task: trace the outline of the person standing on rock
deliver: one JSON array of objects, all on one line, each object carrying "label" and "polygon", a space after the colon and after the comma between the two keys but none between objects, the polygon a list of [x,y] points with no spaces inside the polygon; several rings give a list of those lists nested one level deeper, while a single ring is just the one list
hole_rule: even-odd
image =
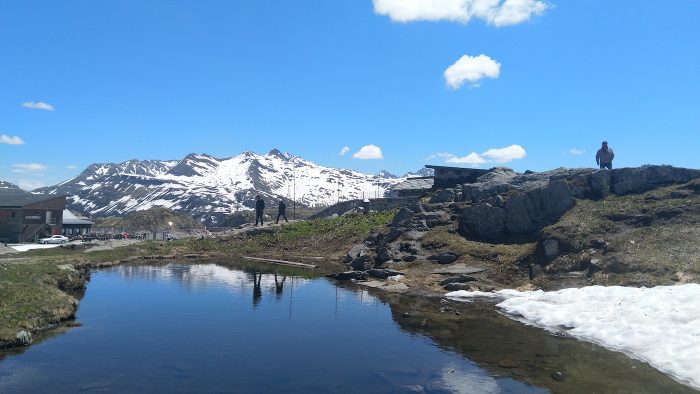
[{"label": "person standing on rock", "polygon": [[608,147],[608,142],[603,140],[602,147],[597,151],[596,158],[596,162],[601,169],[608,168],[606,169],[612,170],[612,162],[614,158],[614,153],[612,149]]},{"label": "person standing on rock", "polygon": [[279,222],[280,217],[283,217],[286,223],[288,220],[286,216],[286,206],[283,201],[284,200],[280,200],[278,208],[278,213],[276,221],[276,224],[280,223]]},{"label": "person standing on rock", "polygon": [[263,224],[263,215],[265,206],[265,202],[264,201],[259,194],[256,197],[256,221],[255,226],[257,226],[259,221],[261,227]]}]

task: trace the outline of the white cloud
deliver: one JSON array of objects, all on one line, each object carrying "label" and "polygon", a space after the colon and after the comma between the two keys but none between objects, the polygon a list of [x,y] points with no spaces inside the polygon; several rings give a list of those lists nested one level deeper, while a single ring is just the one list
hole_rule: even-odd
[{"label": "white cloud", "polygon": [[490,149],[480,155],[484,157],[490,162],[499,163],[505,163],[526,157],[526,151],[522,146],[518,145],[512,145],[504,148]]},{"label": "white cloud", "polygon": [[574,148],[573,148],[566,152],[572,155],[581,155],[585,153],[585,151],[580,149]]},{"label": "white cloud", "polygon": [[73,164],[70,164],[66,166],[66,169],[68,169],[72,170],[77,168],[77,166]]},{"label": "white cloud", "polygon": [[14,145],[18,145],[25,144],[25,142],[18,136],[11,136],[3,134],[4,135],[0,135],[0,143],[5,144]]},{"label": "white cloud", "polygon": [[482,54],[477,56],[464,55],[456,62],[447,68],[444,72],[444,78],[449,88],[454,89],[460,88],[465,82],[469,82],[473,86],[478,86],[480,81],[484,78],[490,78],[494,79],[499,77],[501,64],[492,59],[488,56]]},{"label": "white cloud", "polygon": [[12,165],[12,172],[21,173],[39,173],[49,168],[46,165],[37,163],[25,163],[23,164],[16,164]]},{"label": "white cloud", "polygon": [[53,105],[43,102],[39,102],[29,101],[22,104],[22,106],[26,108],[43,110],[48,111],[54,111],[54,109]]},{"label": "white cloud", "polygon": [[378,159],[383,159],[383,156],[381,148],[375,145],[370,144],[362,147],[359,151],[353,154],[353,158],[365,160]]},{"label": "white cloud", "polygon": [[439,157],[445,159],[445,162],[451,164],[459,164],[477,167],[482,164],[493,163],[501,164],[526,157],[526,152],[524,148],[518,145],[512,145],[504,148],[492,148],[480,154],[473,152],[465,156],[459,156],[449,153],[441,153],[431,156],[431,158]]},{"label": "white cloud", "polygon": [[388,16],[392,20],[398,22],[429,21],[449,21],[467,23],[473,18],[478,18],[493,26],[499,27],[518,24],[527,21],[534,15],[540,15],[550,6],[541,0],[373,0],[375,14]]},{"label": "white cloud", "polygon": [[348,146],[345,146],[340,150],[339,155],[342,156],[343,156],[349,152],[350,152],[350,148]]}]

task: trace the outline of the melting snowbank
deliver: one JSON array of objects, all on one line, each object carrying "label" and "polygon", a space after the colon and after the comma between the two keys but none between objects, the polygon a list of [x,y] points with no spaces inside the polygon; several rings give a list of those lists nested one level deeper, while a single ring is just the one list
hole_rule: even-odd
[{"label": "melting snowbank", "polygon": [[651,288],[607,287],[596,286],[561,290],[557,292],[504,290],[494,293],[459,291],[448,293],[447,297],[455,300],[466,301],[475,297],[499,297],[505,299],[496,306],[511,315],[517,316],[534,325],[548,329],[563,330],[577,338],[597,343],[605,347],[627,353],[647,362],[657,369],[678,379],[696,388],[700,388],[700,284],[686,284],[675,286],[662,286]]}]

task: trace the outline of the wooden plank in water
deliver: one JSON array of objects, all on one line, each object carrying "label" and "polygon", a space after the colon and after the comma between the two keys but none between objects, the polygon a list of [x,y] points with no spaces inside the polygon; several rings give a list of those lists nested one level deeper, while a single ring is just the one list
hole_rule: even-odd
[{"label": "wooden plank in water", "polygon": [[315,265],[296,262],[287,261],[274,259],[263,258],[247,256],[242,256],[242,258],[246,260],[257,261],[273,264],[302,267],[309,268],[317,268],[317,266]]}]

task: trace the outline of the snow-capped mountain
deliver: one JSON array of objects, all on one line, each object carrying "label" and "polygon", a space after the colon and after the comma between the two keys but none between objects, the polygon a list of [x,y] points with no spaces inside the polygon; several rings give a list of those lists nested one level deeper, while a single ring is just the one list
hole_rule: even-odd
[{"label": "snow-capped mountain", "polygon": [[385,172],[373,176],[350,170],[324,167],[296,156],[274,149],[264,156],[249,151],[230,158],[219,159],[205,154],[190,154],[179,161],[131,160],[117,164],[92,164],[77,176],[59,184],[36,190],[37,192],[66,194],[69,209],[90,214],[94,217],[121,215],[134,211],[160,206],[187,213],[209,224],[215,224],[232,212],[253,209],[255,195],[261,195],[270,207],[276,207],[276,200],[283,199],[289,204],[295,198],[297,206],[314,207],[332,205],[338,201],[366,197],[381,197],[394,185],[404,180]]},{"label": "snow-capped mountain", "polygon": [[23,190],[18,186],[9,182],[4,181],[0,181],[0,194],[23,194],[27,193],[27,192]]}]

